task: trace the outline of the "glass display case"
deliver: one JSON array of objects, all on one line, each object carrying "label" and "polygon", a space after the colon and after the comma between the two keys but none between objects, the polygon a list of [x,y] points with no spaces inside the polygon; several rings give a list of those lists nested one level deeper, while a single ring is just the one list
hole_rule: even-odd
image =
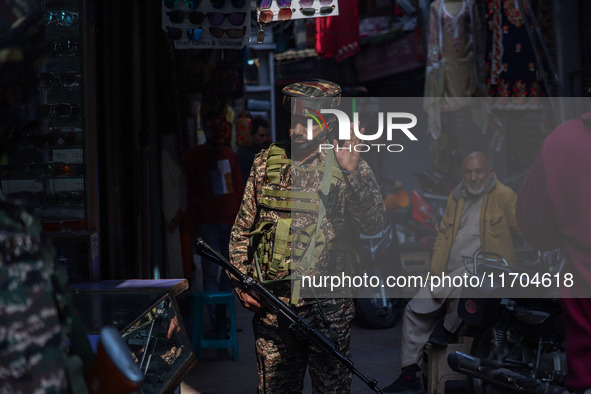
[{"label": "glass display case", "polygon": [[85,6],[86,2],[75,0],[45,0],[46,37],[48,46],[48,56],[38,70],[37,120],[30,123],[16,149],[2,158],[0,176],[2,191],[9,196],[23,200],[31,213],[40,220],[43,230],[51,239],[56,248],[58,260],[67,267],[70,280],[98,280],[100,275],[98,256],[98,207],[96,195],[96,177],[89,176],[96,173],[96,151],[94,141],[93,102],[93,88],[88,70],[93,59],[92,39],[88,32],[90,23]]},{"label": "glass display case", "polygon": [[182,320],[176,300],[176,296],[188,288],[187,280],[152,280],[106,281],[89,284],[71,284],[72,298],[75,306],[90,335],[97,335],[102,327],[109,325],[117,329],[128,346],[134,359],[144,375],[141,393],[165,393],[174,392],[187,372],[192,368],[196,360]]}]

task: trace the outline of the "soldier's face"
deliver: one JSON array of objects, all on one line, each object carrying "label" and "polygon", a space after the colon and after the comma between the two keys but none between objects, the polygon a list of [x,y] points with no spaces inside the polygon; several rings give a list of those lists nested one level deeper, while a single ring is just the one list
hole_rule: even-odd
[{"label": "soldier's face", "polygon": [[292,123],[289,131],[292,143],[297,146],[304,146],[312,141],[316,141],[323,131],[323,128],[319,125],[313,121],[312,130],[312,138],[309,138],[307,125],[308,123],[308,118],[299,116],[292,116]]}]

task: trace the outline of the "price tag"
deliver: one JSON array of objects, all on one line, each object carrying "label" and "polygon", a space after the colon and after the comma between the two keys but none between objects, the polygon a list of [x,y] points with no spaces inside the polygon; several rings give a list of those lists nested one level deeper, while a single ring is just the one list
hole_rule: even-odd
[{"label": "price tag", "polygon": [[26,179],[24,180],[6,180],[2,181],[2,191],[6,194],[16,193],[21,192],[39,192],[43,191],[43,184],[33,179]]},{"label": "price tag", "polygon": [[49,184],[49,188],[51,192],[72,191],[84,191],[84,179],[80,178],[73,178],[71,179],[52,179]]},{"label": "price tag", "polygon": [[83,149],[79,148],[69,148],[67,149],[53,149],[53,156],[52,160],[55,162],[74,163],[83,163]]}]

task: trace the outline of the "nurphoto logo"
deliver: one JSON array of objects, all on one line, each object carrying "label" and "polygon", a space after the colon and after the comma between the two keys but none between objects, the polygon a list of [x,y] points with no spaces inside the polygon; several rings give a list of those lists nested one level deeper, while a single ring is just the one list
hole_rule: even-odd
[{"label": "nurphoto logo", "polygon": [[[359,112],[353,112],[353,131],[356,137],[363,141],[375,141],[382,137],[385,131],[387,141],[393,141],[394,132],[402,132],[410,141],[418,141],[415,135],[410,131],[417,123],[417,117],[411,113],[405,112],[378,112],[378,130],[372,134],[367,132],[364,134],[359,131]],[[345,112],[335,109],[321,109],[319,112],[306,107],[307,113],[310,117],[307,121],[307,140],[313,140],[313,128],[314,122],[324,129],[328,129],[328,125],[322,114],[332,114],[337,118],[338,126],[338,140],[351,140],[351,122],[349,117]],[[326,143],[319,145],[319,150],[353,150],[357,152],[367,152],[371,150],[394,152],[403,152],[403,145],[394,143],[389,144],[383,143],[366,143],[356,144],[345,147]]]}]

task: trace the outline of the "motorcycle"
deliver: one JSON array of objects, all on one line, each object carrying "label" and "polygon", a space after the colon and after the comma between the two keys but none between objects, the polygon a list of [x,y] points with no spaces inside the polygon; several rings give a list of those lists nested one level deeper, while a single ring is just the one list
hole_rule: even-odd
[{"label": "motorcycle", "polygon": [[444,195],[446,189],[439,180],[443,177],[432,171],[424,171],[420,173],[412,172],[416,179],[410,198],[411,209],[405,212],[402,218],[396,219],[403,237],[400,241],[401,248],[406,251],[420,250],[421,251],[431,251],[438,229],[439,223],[444,214],[449,193]]},{"label": "motorcycle", "polygon": [[[371,236],[360,234],[360,251],[365,260],[364,269],[366,274],[379,277],[383,281],[384,273],[381,269],[388,266],[400,266],[399,262],[393,261],[393,256],[399,256],[399,241],[394,224],[390,223],[378,234]],[[393,327],[399,319],[401,300],[397,298],[388,297],[384,286],[377,287],[361,289],[356,300],[357,311],[362,320],[370,327],[376,329],[383,329]],[[393,212],[409,206],[409,197],[402,188],[387,195],[384,200],[387,212]]]},{"label": "motorcycle", "polygon": [[[400,300],[396,298],[392,298],[388,297],[384,286],[380,286],[373,288],[366,288],[362,289],[356,300],[357,311],[359,315],[368,326],[375,329],[381,329],[393,327],[399,319]],[[376,235],[370,236],[360,235],[360,243],[362,255],[366,256],[365,273],[372,276],[383,277],[380,267],[385,256],[388,257],[392,249],[398,246],[394,239],[395,235],[391,224],[388,224],[383,231]]]},{"label": "motorcycle", "polygon": [[[365,273],[382,278],[386,276],[382,269],[400,266],[407,274],[410,269],[404,260],[399,257],[402,252],[406,255],[417,253],[430,253],[437,233],[437,227],[444,212],[447,200],[447,195],[437,193],[447,193],[450,184],[449,179],[435,172],[426,170],[420,173],[413,173],[416,179],[413,189],[410,196],[400,185],[391,193],[384,197],[384,202],[387,212],[391,218],[391,223],[379,234],[370,237],[361,235],[360,240],[360,247],[365,263]],[[379,286],[375,288],[362,289],[357,298],[357,310],[359,315],[369,327],[379,329],[393,327],[399,319],[400,312],[406,301],[405,299],[388,297],[385,287]],[[404,210],[410,205],[410,209]]]},{"label": "motorcycle", "polygon": [[[567,369],[561,311],[556,298],[482,298],[468,297],[460,299],[458,310],[459,316],[475,330],[474,338],[469,355],[458,351],[448,354],[448,364],[455,371],[468,376],[470,392],[480,394],[515,392],[528,393],[564,393]],[[501,269],[507,272],[515,272],[515,268],[509,268],[506,259],[493,253],[477,252],[473,257],[474,264],[472,273],[477,274],[478,270]],[[539,256],[542,260],[548,262],[548,254]]]}]

